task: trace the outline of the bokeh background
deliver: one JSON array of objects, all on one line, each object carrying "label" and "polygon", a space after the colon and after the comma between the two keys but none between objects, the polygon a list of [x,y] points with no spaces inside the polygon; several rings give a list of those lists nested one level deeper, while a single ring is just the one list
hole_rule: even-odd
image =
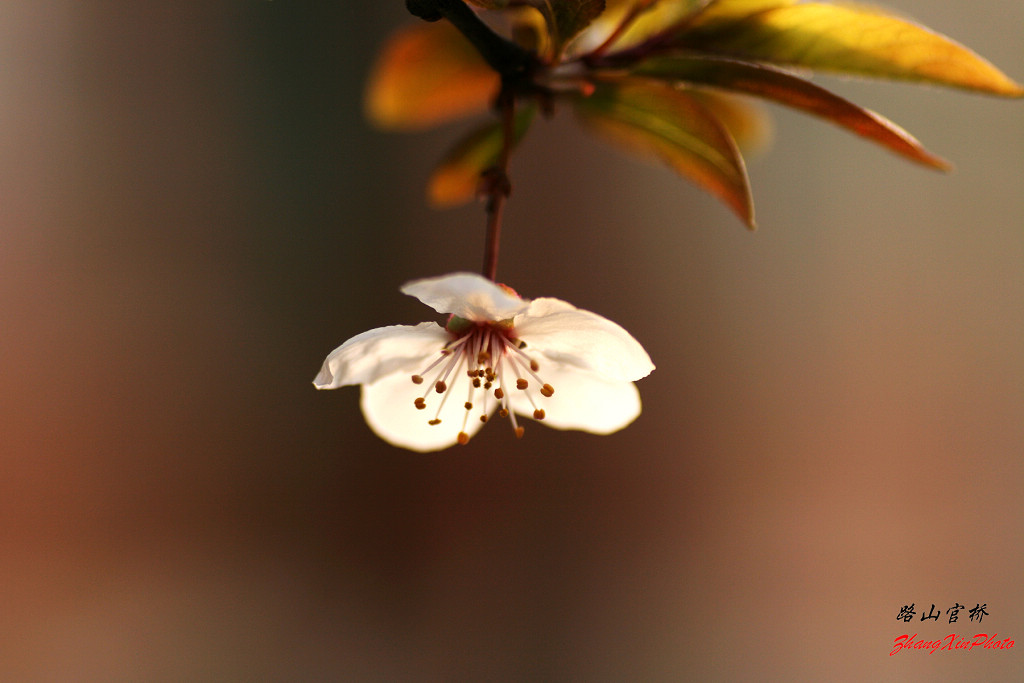
[{"label": "bokeh background", "polygon": [[[401,2],[138,3],[55,0],[0,3],[0,679],[14,681],[492,680],[609,681],[1013,681],[1024,667],[1024,103],[920,87],[828,80],[822,82],[901,123],[957,167],[951,176],[920,169],[816,120],[774,109],[775,146],[750,163],[760,230],[750,234],[718,203],[661,169],[634,163],[584,138],[566,114],[535,128],[516,156],[499,275],[526,296],[555,295],[619,321],[645,345],[659,369],[640,383],[646,411],[632,427],[608,438],[529,427],[522,442],[492,426],[465,447],[425,456],[381,444],[361,422],[356,389],[319,393],[309,384],[326,353],[349,336],[378,325],[429,320],[428,310],[397,291],[409,279],[480,267],[483,218],[480,206],[437,213],[423,203],[425,176],[462,127],[410,135],[375,132],[362,119],[360,97],[374,52],[393,28],[410,21]],[[1024,3],[899,0],[897,8],[979,50],[1017,80],[1024,79]],[[1016,650],[888,655],[896,635],[988,632],[1018,639]],[[984,624],[896,621],[901,606],[945,608],[987,604]]]}]

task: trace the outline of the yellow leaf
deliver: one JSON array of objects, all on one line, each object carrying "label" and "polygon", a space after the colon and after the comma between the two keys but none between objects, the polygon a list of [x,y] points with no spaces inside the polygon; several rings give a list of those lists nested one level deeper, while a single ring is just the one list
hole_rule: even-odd
[{"label": "yellow leaf", "polygon": [[399,31],[387,43],[372,71],[365,97],[365,107],[368,118],[377,125],[386,128],[411,130],[424,128],[457,118],[486,111],[501,85],[497,74],[488,67],[471,44],[447,22],[418,24]]},{"label": "yellow leaf", "polygon": [[684,32],[678,35],[678,46],[746,59],[868,76],[934,83],[1006,96],[1024,96],[1024,89],[983,58],[953,40],[924,27],[874,8],[788,0],[718,0],[707,7]]}]

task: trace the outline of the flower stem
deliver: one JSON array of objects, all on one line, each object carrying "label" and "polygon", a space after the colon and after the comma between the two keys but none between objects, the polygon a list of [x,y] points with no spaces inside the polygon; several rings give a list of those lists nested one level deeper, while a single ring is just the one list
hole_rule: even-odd
[{"label": "flower stem", "polygon": [[482,274],[493,281],[496,277],[502,218],[505,201],[511,192],[511,186],[507,171],[514,134],[515,100],[514,92],[504,87],[499,95],[497,104],[502,121],[502,147],[496,165],[485,172],[481,179],[481,191],[487,198],[486,208],[487,226]]},{"label": "flower stem", "polygon": [[486,208],[487,220],[483,275],[493,281],[496,275],[503,209],[511,190],[507,172],[509,158],[515,135],[515,95],[527,91],[530,77],[539,64],[536,55],[495,33],[461,0],[405,0],[410,13],[428,22],[446,19],[471,42],[489,66],[499,74],[502,86],[496,104],[502,123],[502,147],[496,164],[481,175],[480,192],[487,199]]}]

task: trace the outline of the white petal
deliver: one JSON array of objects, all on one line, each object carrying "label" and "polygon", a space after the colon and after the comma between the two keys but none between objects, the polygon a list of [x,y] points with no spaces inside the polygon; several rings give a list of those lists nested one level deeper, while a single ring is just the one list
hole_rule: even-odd
[{"label": "white petal", "polygon": [[[550,397],[541,396],[534,387],[530,390],[536,407],[545,410],[545,416],[541,424],[560,429],[576,429],[598,434],[606,434],[619,430],[631,423],[641,413],[641,403],[638,390],[631,381],[612,380],[588,373],[563,368],[561,372],[544,372],[542,367],[542,378],[554,387],[554,394]],[[512,389],[510,393],[512,409],[518,414],[532,418],[534,409],[524,391]]]},{"label": "white petal", "polygon": [[467,320],[482,321],[497,321],[510,319],[526,308],[528,302],[511,294],[493,282],[480,275],[469,273],[458,273],[450,275],[413,281],[406,284],[400,289],[403,293],[412,296],[441,313],[450,313]]},{"label": "white petal", "polygon": [[[555,362],[602,375],[608,379],[634,381],[646,376],[653,370],[654,366],[644,348],[621,326],[597,314],[576,308],[566,302],[551,298],[540,298],[532,301],[525,312],[515,318],[514,325],[516,335],[527,343],[526,353],[542,356]],[[545,376],[545,366],[541,358],[541,377]]]},{"label": "white petal", "polygon": [[439,353],[444,344],[450,340],[448,333],[435,322],[426,322],[415,326],[391,326],[373,329],[349,339],[329,354],[313,384],[319,389],[333,389],[343,386],[373,382],[393,373],[410,373],[404,377],[411,384],[410,375],[426,367]]},{"label": "white petal", "polygon": [[[427,409],[419,410],[414,405],[415,398],[422,396],[427,385],[414,385],[408,376],[395,374],[362,387],[361,404],[365,420],[376,434],[393,445],[421,452],[440,450],[455,445],[459,431],[464,431],[471,437],[484,425],[480,420],[483,404],[475,405],[468,415],[464,405],[468,398],[469,382],[464,371],[452,373],[456,378],[448,390],[448,395],[439,416],[442,422],[436,425],[428,424],[436,415],[443,396],[430,389],[426,397]],[[492,397],[489,403],[489,414],[496,406],[496,402]],[[477,390],[477,401],[482,400],[482,392]]]}]

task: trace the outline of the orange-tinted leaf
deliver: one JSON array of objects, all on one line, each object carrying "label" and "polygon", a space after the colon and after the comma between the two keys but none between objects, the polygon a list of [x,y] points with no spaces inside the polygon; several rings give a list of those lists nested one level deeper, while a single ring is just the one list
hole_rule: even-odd
[{"label": "orange-tinted leaf", "polygon": [[789,0],[718,0],[709,5],[678,37],[678,45],[710,53],[760,61],[876,77],[926,82],[1009,96],[1024,96],[1024,90],[991,64],[970,50],[946,37],[914,23],[888,14],[876,8]]},{"label": "orange-tinted leaf", "polygon": [[365,98],[366,111],[370,120],[381,127],[399,129],[419,129],[460,117],[485,111],[499,88],[499,77],[486,64],[472,45],[447,21],[416,24],[396,33],[385,46],[372,72]]},{"label": "orange-tinted leaf", "polygon": [[708,110],[687,93],[654,81],[631,80],[611,83],[598,83],[592,95],[575,99],[577,114],[594,132],[631,153],[659,159],[678,172],[721,199],[750,227],[754,227],[752,201],[745,166],[734,141],[725,128]]},{"label": "orange-tinted leaf", "polygon": [[[501,122],[493,122],[474,131],[458,143],[448,154],[434,171],[428,185],[428,198],[433,206],[444,207],[458,205],[473,199],[477,192],[481,174],[498,161],[503,143]],[[514,143],[518,143],[525,134],[533,120],[537,107],[530,105],[517,110],[514,125]]]},{"label": "orange-tinted leaf", "polygon": [[687,93],[703,105],[716,118],[722,123],[736,142],[745,158],[758,153],[771,144],[774,130],[771,118],[760,103],[746,97],[738,97],[718,90],[692,88]]},{"label": "orange-tinted leaf", "polygon": [[638,67],[635,73],[676,81],[727,89],[768,99],[826,119],[870,140],[874,141],[911,160],[933,168],[948,169],[950,165],[926,151],[914,137],[879,114],[860,107],[820,87],[773,67],[718,58],[673,56],[648,60]]}]

